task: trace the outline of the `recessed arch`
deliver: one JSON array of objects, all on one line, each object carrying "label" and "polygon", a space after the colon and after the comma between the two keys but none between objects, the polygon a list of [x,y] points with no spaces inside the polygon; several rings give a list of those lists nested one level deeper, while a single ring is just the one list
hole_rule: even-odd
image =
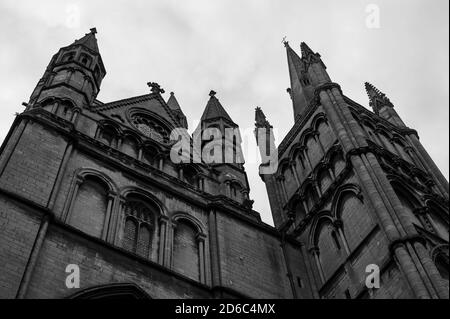
[{"label": "recessed arch", "polygon": [[67,299],[152,299],[148,293],[137,285],[133,283],[112,283],[114,284],[109,284],[90,287],[77,292],[67,297]]},{"label": "recessed arch", "polygon": [[110,191],[116,193],[117,191],[117,186],[116,184],[109,176],[102,172],[93,168],[79,168],[75,173],[76,176],[82,179],[86,179],[88,177],[96,178],[97,179],[106,185],[109,190]]},{"label": "recessed arch", "polygon": [[346,185],[342,185],[336,189],[332,198],[332,203],[331,207],[332,207],[331,213],[332,211],[332,216],[337,219],[341,219],[340,218],[338,210],[339,203],[344,196],[349,193],[353,194],[354,195],[363,203],[364,203],[362,192],[362,191],[359,185],[353,184],[344,184]]},{"label": "recessed arch", "polygon": [[179,212],[175,212],[172,216],[172,220],[176,223],[182,221],[189,223],[192,226],[196,229],[198,235],[199,234],[206,234],[206,228],[201,221],[196,218],[193,216],[184,212],[178,211]]},{"label": "recessed arch", "polygon": [[120,191],[120,196],[123,198],[137,197],[154,205],[157,209],[160,215],[168,216],[167,215],[167,209],[157,197],[151,193],[145,190],[138,187],[130,186],[129,186],[122,188]]}]

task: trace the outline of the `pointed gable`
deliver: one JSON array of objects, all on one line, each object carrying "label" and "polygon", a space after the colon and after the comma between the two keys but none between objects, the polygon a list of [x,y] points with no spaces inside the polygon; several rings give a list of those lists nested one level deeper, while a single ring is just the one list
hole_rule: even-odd
[{"label": "pointed gable", "polygon": [[94,111],[104,114],[110,117],[123,119],[123,124],[127,123],[129,126],[134,127],[128,122],[131,113],[144,113],[148,116],[157,118],[158,120],[164,122],[169,130],[179,126],[177,121],[171,112],[171,111],[159,94],[145,94],[147,95],[138,96],[103,104],[95,108]]}]

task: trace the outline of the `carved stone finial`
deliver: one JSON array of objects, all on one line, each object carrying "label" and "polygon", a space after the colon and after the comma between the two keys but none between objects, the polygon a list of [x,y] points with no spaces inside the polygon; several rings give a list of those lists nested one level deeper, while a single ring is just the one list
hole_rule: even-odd
[{"label": "carved stone finial", "polygon": [[159,84],[155,82],[148,82],[147,85],[151,88],[151,92],[154,93],[161,94],[165,93],[165,90],[162,88],[161,88]]},{"label": "carved stone finial", "polygon": [[216,93],[214,90],[211,90],[209,94],[210,97],[215,97]]},{"label": "carved stone finial", "polygon": [[289,46],[289,42],[285,39],[288,37],[284,36],[282,40],[282,44],[283,43],[285,47]]},{"label": "carved stone finial", "polygon": [[292,92],[291,88],[287,88],[286,91],[289,95],[292,100]]},{"label": "carved stone finial", "polygon": [[97,29],[94,27],[90,29],[91,33],[93,34],[97,34]]}]

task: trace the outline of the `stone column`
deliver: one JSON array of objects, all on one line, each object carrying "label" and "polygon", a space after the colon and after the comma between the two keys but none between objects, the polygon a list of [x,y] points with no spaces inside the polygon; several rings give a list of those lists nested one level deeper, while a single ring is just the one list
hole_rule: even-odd
[{"label": "stone column", "polygon": [[161,215],[159,218],[159,228],[160,234],[159,234],[158,263],[164,266],[168,266],[165,264],[167,252],[169,251],[166,250],[168,242],[167,243],[169,218],[165,215]]},{"label": "stone column", "polygon": [[296,163],[293,159],[289,164],[293,175],[296,182],[297,188],[300,187],[300,183],[301,185],[299,178],[296,168]]},{"label": "stone column", "polygon": [[84,181],[84,178],[81,176],[77,176],[75,182],[75,184],[71,193],[69,196],[69,199],[68,204],[63,216],[62,220],[66,223],[68,224],[70,222],[70,218],[71,216],[73,207],[79,188]]},{"label": "stone column", "polygon": [[317,270],[319,274],[321,281],[321,282],[323,285],[326,281],[325,277],[321,264],[319,254],[320,254],[319,249],[319,248],[315,246],[311,248],[310,247],[310,252],[314,259],[316,264]]},{"label": "stone column", "polygon": [[352,253],[351,252],[344,234],[343,229],[343,224],[342,220],[339,219],[334,221],[334,228],[337,230],[342,243],[343,243],[344,248],[348,256]]},{"label": "stone column", "polygon": [[111,222],[110,221],[112,213],[113,206],[114,200],[116,196],[116,193],[110,190],[107,196],[108,200],[107,201],[107,208],[105,216],[104,224],[101,236],[101,240],[102,239],[106,241],[107,239],[108,234],[110,231],[110,226]]},{"label": "stone column", "polygon": [[211,272],[211,283],[212,287],[218,287],[222,285],[222,281],[220,261],[221,258],[220,253],[219,242],[217,230],[217,212],[212,207],[209,211],[209,217],[208,222],[209,234],[210,246],[209,244],[211,260],[210,266]]},{"label": "stone column", "polygon": [[206,235],[201,233],[198,233],[196,237],[199,253],[199,278],[201,283],[206,284],[206,272],[205,243]]}]

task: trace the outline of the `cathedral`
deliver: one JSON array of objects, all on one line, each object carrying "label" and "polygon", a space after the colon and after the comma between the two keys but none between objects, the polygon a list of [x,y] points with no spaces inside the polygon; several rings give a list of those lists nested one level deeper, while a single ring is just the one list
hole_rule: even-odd
[{"label": "cathedral", "polygon": [[[151,93],[106,103],[96,99],[106,72],[99,49],[94,28],[83,37],[60,49],[51,59],[22,113],[17,115],[0,149],[0,299],[69,298],[94,299],[104,298],[159,299],[261,298],[274,299],[449,299],[449,184],[420,142],[418,133],[403,122],[389,98],[373,85],[365,83],[371,110],[345,96],[340,86],[330,78],[320,55],[301,42],[299,54],[284,41],[291,86],[288,91],[292,101],[294,124],[282,141],[275,141],[272,125],[258,106],[255,113],[255,135],[261,156],[260,176],[267,189],[274,226],[264,223],[253,207],[248,180],[241,156],[239,134],[228,136],[227,131],[239,132],[238,120],[230,117],[213,90],[209,95],[197,132],[213,129],[223,137],[213,161],[174,161],[171,155],[174,145],[173,130],[187,128],[187,119],[173,92],[166,101],[162,96],[164,90],[156,83],[148,83]],[[195,142],[193,134],[187,137],[189,146]],[[199,153],[208,145],[202,140]]]}]

